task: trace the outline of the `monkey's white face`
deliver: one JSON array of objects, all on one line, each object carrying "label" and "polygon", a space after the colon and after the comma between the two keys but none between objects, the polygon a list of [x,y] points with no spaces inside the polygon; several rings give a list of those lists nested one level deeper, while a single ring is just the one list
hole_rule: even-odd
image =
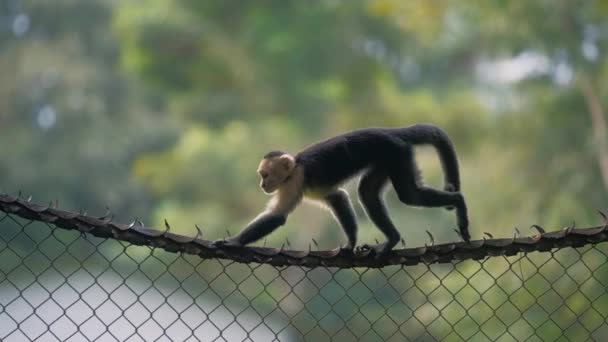
[{"label": "monkey's white face", "polygon": [[271,194],[278,190],[278,189],[286,180],[292,172],[295,165],[292,157],[288,155],[283,155],[285,156],[263,159],[260,163],[258,169],[258,173],[261,177],[260,186],[266,194]]}]

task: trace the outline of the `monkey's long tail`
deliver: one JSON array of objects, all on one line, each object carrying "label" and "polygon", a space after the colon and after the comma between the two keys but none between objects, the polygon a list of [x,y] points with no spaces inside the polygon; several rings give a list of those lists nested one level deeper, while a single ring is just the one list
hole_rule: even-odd
[{"label": "monkey's long tail", "polygon": [[444,173],[445,191],[460,191],[460,181],[458,161],[454,147],[448,135],[440,128],[431,124],[418,124],[400,129],[401,136],[408,142],[415,144],[428,144],[433,146],[437,150]]}]

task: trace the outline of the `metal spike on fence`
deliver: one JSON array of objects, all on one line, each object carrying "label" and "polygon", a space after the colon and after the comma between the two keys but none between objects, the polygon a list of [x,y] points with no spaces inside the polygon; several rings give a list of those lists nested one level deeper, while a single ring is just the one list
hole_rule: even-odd
[{"label": "metal spike on fence", "polygon": [[576,224],[574,220],[572,223],[572,225],[568,226],[563,229],[564,230],[566,234],[570,234],[571,233],[574,228],[575,230]]},{"label": "metal spike on fence", "polygon": [[285,245],[285,244],[286,243],[283,243],[280,248],[281,253],[284,249]]},{"label": "metal spike on fence", "polygon": [[229,230],[227,229],[226,228],[227,237],[231,236],[231,234]]},{"label": "metal spike on fence", "polygon": [[492,234],[488,232],[484,232],[483,234],[485,235],[484,238],[485,241],[485,236],[490,237],[488,238],[492,239],[494,238]]},{"label": "metal spike on fence", "polygon": [[19,189],[17,197],[20,199],[21,199],[22,195],[22,191],[20,190]]},{"label": "metal spike on fence", "polygon": [[376,245],[377,244],[379,244],[379,242],[377,238],[375,238]]},{"label": "metal spike on fence", "polygon": [[536,229],[541,235],[546,233],[545,229],[538,225],[534,224],[529,228],[532,229]]},{"label": "metal spike on fence", "polygon": [[514,227],[513,230],[513,242],[517,237],[521,236],[521,234],[518,228],[516,227]]},{"label": "metal spike on fence", "polygon": [[291,245],[289,240],[290,239],[286,238],[286,241],[285,241],[288,248],[291,249]]},{"label": "metal spike on fence", "polygon": [[400,240],[403,247],[404,249],[406,246],[406,244],[404,238],[401,238]]},{"label": "metal spike on fence", "polygon": [[59,206],[59,202],[58,199],[55,199],[54,207],[56,210]]},{"label": "metal spike on fence", "polygon": [[608,218],[606,214],[602,211],[601,210],[597,210],[597,211],[602,218],[603,218],[605,226],[608,226]]},{"label": "metal spike on fence", "polygon": [[319,246],[319,245],[317,241],[313,238],[312,237],[312,241],[317,248],[318,250]]},{"label": "metal spike on fence", "polygon": [[311,252],[312,251],[312,247],[310,242],[308,245],[308,252]]},{"label": "metal spike on fence", "polygon": [[164,220],[165,230],[163,234],[165,234],[169,232],[170,230],[170,226],[166,218]]},{"label": "metal spike on fence", "polygon": [[31,202],[32,198],[31,194],[26,200],[26,202]]},{"label": "metal spike on fence", "polygon": [[128,229],[129,229],[133,228],[138,221],[138,218],[134,218],[136,219],[128,225]]},{"label": "metal spike on fence", "polygon": [[434,238],[430,231],[428,230],[426,230],[427,235],[429,236],[431,241],[431,245],[429,246],[434,246],[435,242]]},{"label": "metal spike on fence", "polygon": [[197,231],[195,238],[196,239],[201,239],[202,237],[202,231],[200,227],[199,228],[198,224],[195,224],[195,227]]},{"label": "metal spike on fence", "polygon": [[264,238],[263,245],[263,247],[266,247],[267,239],[268,238]]},{"label": "metal spike on fence", "polygon": [[104,220],[105,219],[109,216],[111,215],[111,211],[109,207],[109,206],[106,205],[105,207],[106,211],[101,217],[99,217],[100,220]]}]

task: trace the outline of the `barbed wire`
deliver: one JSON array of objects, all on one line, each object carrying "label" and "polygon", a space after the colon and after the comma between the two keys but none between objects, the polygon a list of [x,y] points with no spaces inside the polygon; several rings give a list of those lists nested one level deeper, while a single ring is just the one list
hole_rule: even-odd
[{"label": "barbed wire", "polygon": [[573,225],[556,231],[548,232],[536,224],[530,227],[538,232],[534,235],[521,237],[516,234],[511,238],[496,239],[486,233],[490,239],[455,242],[435,245],[431,234],[431,244],[418,247],[395,249],[381,257],[374,256],[369,250],[362,250],[351,253],[338,249],[321,251],[317,250],[291,250],[282,248],[217,246],[213,242],[202,238],[203,231],[196,225],[197,235],[192,237],[171,233],[169,224],[165,219],[165,230],[159,230],[144,226],[143,222],[136,220],[130,224],[115,223],[109,211],[101,217],[92,217],[83,212],[79,213],[61,210],[51,204],[45,206],[31,202],[31,198],[27,199],[7,194],[0,194],[0,211],[32,220],[49,223],[64,229],[75,230],[103,238],[109,238],[133,244],[161,248],[169,252],[180,252],[196,255],[204,259],[227,259],[243,263],[257,263],[278,266],[300,266],[312,268],[320,266],[345,268],[362,267],[376,268],[392,265],[407,265],[445,263],[470,259],[478,260],[490,256],[510,256],[521,252],[544,251],[566,247],[580,247],[608,240],[608,221],[605,215],[600,211],[605,223],[601,226],[584,228],[577,228]]}]

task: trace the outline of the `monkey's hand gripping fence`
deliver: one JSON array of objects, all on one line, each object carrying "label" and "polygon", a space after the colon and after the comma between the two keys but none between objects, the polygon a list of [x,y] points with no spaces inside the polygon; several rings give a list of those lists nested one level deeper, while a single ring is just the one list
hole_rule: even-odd
[{"label": "monkey's hand gripping fence", "polygon": [[212,242],[202,239],[202,233],[189,237],[172,234],[167,223],[164,230],[149,229],[137,222],[127,225],[112,222],[111,216],[95,217],[35,204],[14,196],[0,195],[0,275],[0,338],[4,341],[39,340],[217,340],[221,341],[312,340],[530,340],[579,340],[608,338],[608,245],[608,225],[586,228],[569,227],[548,234],[537,225],[535,236],[471,241],[397,249],[380,259],[365,251],[352,254],[339,251],[295,251],[282,248],[214,246]]}]

